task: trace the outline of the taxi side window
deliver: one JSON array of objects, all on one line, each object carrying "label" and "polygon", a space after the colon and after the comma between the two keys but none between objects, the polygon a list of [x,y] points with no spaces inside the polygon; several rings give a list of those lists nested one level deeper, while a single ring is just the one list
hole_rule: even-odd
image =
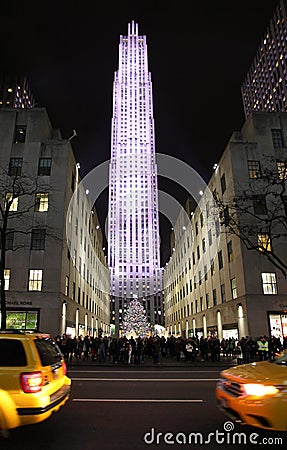
[{"label": "taxi side window", "polygon": [[0,341],[0,366],[5,367],[12,367],[27,366],[27,361],[25,351],[22,343],[20,340],[12,339],[8,339],[2,338]]}]

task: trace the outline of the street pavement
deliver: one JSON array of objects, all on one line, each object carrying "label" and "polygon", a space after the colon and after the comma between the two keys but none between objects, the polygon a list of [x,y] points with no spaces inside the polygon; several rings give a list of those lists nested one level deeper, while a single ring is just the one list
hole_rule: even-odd
[{"label": "street pavement", "polygon": [[68,361],[67,364],[68,367],[77,366],[83,366],[106,367],[131,367],[135,368],[166,367],[181,368],[188,367],[186,368],[207,367],[218,367],[223,368],[232,366],[237,364],[237,359],[230,357],[221,357],[220,361],[212,362],[210,357],[206,361],[202,361],[199,357],[195,362],[187,362],[183,359],[178,361],[175,357],[161,357],[159,364],[153,364],[153,357],[146,357],[141,364],[129,364],[122,362],[118,362],[116,365],[108,355],[104,361],[97,360],[96,358],[93,362],[89,356],[89,360],[77,359],[73,355],[72,361]]},{"label": "street pavement", "polygon": [[[225,417],[218,409],[215,394],[216,383],[224,363],[228,365],[233,361],[225,361],[213,363],[209,361],[190,364],[168,357],[158,366],[153,365],[151,359],[147,359],[142,366],[113,365],[107,361],[103,363],[78,361],[78,365],[68,365],[68,375],[72,381],[72,389],[69,402],[58,412],[42,423],[17,428],[11,432],[9,438],[0,441],[0,450],[56,450],[146,450],[150,447],[162,450],[169,448],[178,449],[187,448],[221,450],[254,450],[254,437],[257,445],[263,444],[276,445],[275,439],[280,439],[279,445],[286,448],[286,440],[285,433],[269,432],[234,423]],[[238,442],[238,437],[244,435],[244,439]]]}]

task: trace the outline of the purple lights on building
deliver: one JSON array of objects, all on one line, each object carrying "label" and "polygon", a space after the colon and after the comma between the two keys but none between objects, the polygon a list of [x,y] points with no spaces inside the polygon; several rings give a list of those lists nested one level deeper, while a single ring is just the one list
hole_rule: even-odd
[{"label": "purple lights on building", "polygon": [[137,298],[143,303],[150,324],[163,323],[162,298],[162,280],[160,264],[160,246],[158,208],[157,170],[155,154],[154,126],[151,76],[148,67],[146,36],[138,36],[138,25],[133,22],[128,26],[128,36],[120,36],[119,53],[119,66],[114,76],[113,93],[113,108],[110,169],[108,238],[109,245],[108,262],[111,273],[111,323],[119,330],[128,303],[131,298]]}]

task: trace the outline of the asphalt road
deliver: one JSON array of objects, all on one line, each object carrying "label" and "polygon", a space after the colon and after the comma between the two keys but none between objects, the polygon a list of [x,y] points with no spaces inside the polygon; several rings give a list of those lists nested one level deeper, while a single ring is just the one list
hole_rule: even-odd
[{"label": "asphalt road", "polygon": [[[262,439],[267,438],[273,447],[286,448],[287,437],[282,433],[268,433],[235,424],[224,417],[217,408],[214,391],[220,368],[160,368],[99,368],[87,367],[72,367],[68,373],[72,380],[72,395],[67,405],[45,422],[36,425],[23,427],[12,431],[8,439],[0,438],[0,449],[7,450],[137,450],[152,448],[162,449],[175,448],[192,448],[251,449],[265,444]],[[248,445],[233,443],[233,435],[236,431],[245,433]],[[254,444],[250,442],[250,435],[255,432],[259,434]],[[276,436],[282,438],[282,444],[274,444]],[[192,436],[192,442],[188,443],[189,433],[199,433]]]}]

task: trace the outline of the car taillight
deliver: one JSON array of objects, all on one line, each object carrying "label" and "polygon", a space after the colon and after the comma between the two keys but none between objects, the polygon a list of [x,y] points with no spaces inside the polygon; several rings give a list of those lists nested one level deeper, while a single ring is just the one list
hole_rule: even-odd
[{"label": "car taillight", "polygon": [[63,361],[62,365],[64,373],[65,376],[67,372],[67,367],[65,362]]},{"label": "car taillight", "polygon": [[43,384],[43,376],[41,372],[34,372],[30,373],[24,373],[20,374],[20,380],[21,386],[24,392],[27,393],[35,393],[41,391]]}]

